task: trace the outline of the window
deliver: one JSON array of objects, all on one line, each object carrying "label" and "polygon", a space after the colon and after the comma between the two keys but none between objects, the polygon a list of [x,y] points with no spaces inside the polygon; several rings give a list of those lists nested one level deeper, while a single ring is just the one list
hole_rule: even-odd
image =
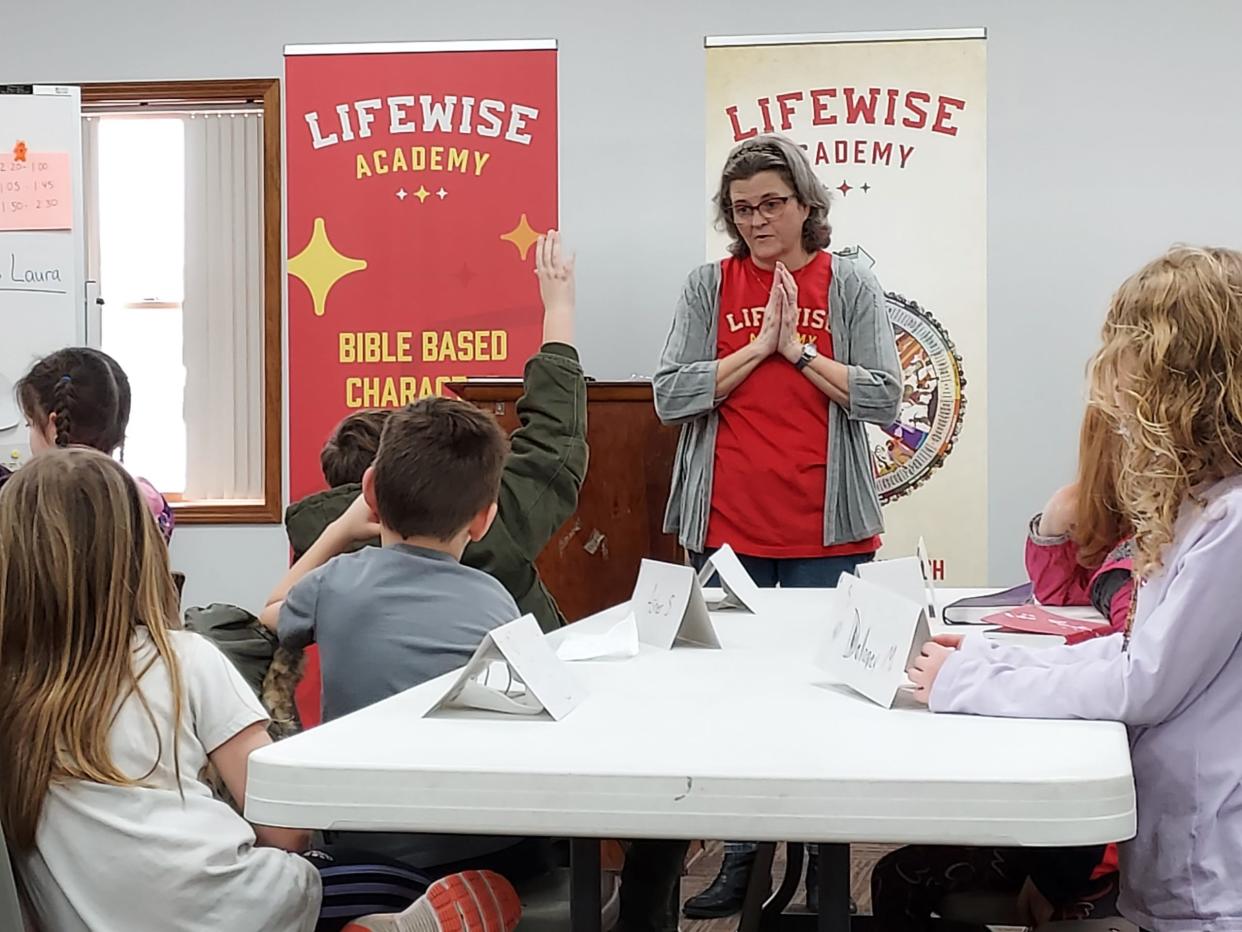
[{"label": "window", "polygon": [[124,459],[133,472],[148,479],[170,499],[181,523],[263,523],[280,521],[280,139],[278,83],[274,80],[83,86],[88,279],[97,284],[100,301],[88,331],[92,343],[115,357],[130,377],[133,399]]},{"label": "window", "polygon": [[183,405],[185,386],[183,310],[185,253],[185,131],[181,118],[131,118],[105,115],[97,123],[99,280],[107,283],[107,301],[102,307],[99,331],[101,348],[119,362],[131,381],[133,401],[125,458],[158,488],[183,497],[186,491],[186,428]]}]

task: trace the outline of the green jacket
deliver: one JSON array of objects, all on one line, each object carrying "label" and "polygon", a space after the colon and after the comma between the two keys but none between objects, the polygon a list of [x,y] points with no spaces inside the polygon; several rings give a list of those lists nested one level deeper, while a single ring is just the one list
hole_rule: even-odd
[{"label": "green jacket", "polygon": [[[586,438],[586,385],[576,350],[566,344],[548,343],[526,363],[523,394],[516,405],[520,426],[511,437],[511,449],[502,475],[497,518],[485,538],[466,547],[462,563],[486,571],[506,587],[523,613],[533,614],[544,631],[552,631],[566,621],[538,574],[534,562],[557,529],[576,511],[579,491],[587,471],[588,449]],[[308,496],[287,509],[285,523],[295,559],[300,557],[331,522],[341,515],[360,492],[360,485],[346,485]]]}]

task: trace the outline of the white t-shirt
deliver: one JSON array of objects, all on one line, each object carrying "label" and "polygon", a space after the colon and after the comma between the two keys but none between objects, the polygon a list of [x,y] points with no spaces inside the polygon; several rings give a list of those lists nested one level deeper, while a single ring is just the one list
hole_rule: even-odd
[{"label": "white t-shirt", "polygon": [[[251,724],[268,719],[264,709],[231,664],[212,643],[193,633],[178,631],[170,633],[180,664],[185,700],[179,735],[180,794],[169,739],[173,708],[166,668],[158,658],[139,683],[158,731],[135,694],[123,701],[110,733],[112,759],[124,773],[142,781],[143,786],[115,787],[77,781],[52,786],[46,800],[34,852],[20,858],[19,869],[44,928],[170,932],[310,932],[316,924],[322,896],[318,872],[306,859],[277,849],[256,847],[253,829],[198,779],[209,754]],[[133,641],[138,669],[155,654],[149,634],[142,628]],[[67,913],[62,920],[46,911]]]}]

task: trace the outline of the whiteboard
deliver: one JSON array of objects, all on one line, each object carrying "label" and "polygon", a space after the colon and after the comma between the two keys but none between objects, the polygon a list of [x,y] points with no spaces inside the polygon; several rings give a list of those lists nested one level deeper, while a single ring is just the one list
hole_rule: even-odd
[{"label": "whiteboard", "polygon": [[24,142],[31,153],[68,153],[70,164],[71,230],[0,231],[0,462],[8,466],[29,456],[26,427],[13,401],[12,386],[36,359],[59,348],[85,343],[84,243],[80,88],[36,85],[23,88],[0,88],[0,153],[11,153],[18,140]]}]

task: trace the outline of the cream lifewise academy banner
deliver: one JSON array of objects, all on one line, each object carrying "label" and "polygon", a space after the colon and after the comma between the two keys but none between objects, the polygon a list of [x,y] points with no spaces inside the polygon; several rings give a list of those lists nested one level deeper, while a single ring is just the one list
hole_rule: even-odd
[{"label": "cream lifewise academy banner", "polygon": [[[852,254],[872,267],[886,293],[903,367],[903,403],[897,424],[869,428],[877,481],[885,509],[887,556],[912,555],[923,536],[937,578],[951,585],[980,585],[987,581],[986,56],[983,30],[946,32],[707,38],[706,191],[714,198],[727,154],[740,141],[773,131],[789,136],[806,150],[821,180],[832,190],[832,250]],[[729,239],[714,223],[714,205],[709,205],[708,257],[724,256]]]}]

